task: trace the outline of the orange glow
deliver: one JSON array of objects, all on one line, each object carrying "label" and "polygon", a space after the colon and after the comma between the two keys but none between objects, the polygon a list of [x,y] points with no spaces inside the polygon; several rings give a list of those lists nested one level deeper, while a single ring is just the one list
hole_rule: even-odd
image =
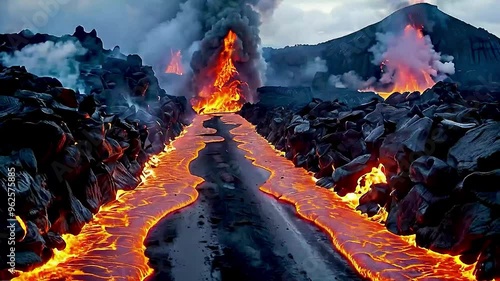
[{"label": "orange glow", "polygon": [[171,51],[171,57],[170,62],[167,66],[165,70],[165,73],[170,73],[179,75],[183,75],[182,58],[181,51],[179,50],[175,52],[172,49]]},{"label": "orange glow", "polygon": [[192,106],[195,111],[200,114],[231,112],[236,112],[240,110],[244,102],[241,88],[247,84],[239,80],[239,74],[234,64],[234,60],[236,48],[236,44],[238,39],[237,34],[230,30],[223,41],[223,48],[218,57],[213,67],[207,69],[207,78],[210,82],[206,83],[198,93],[198,96],[191,100]]},{"label": "orange glow", "polygon": [[20,226],[24,231],[24,235],[21,239],[20,237],[21,240],[24,239],[25,236],[27,232],[27,228],[26,225],[22,219],[18,216],[15,217]]},{"label": "orange glow", "polygon": [[391,233],[382,225],[371,221],[353,210],[348,202],[343,202],[342,198],[327,189],[316,187],[313,179],[305,169],[295,168],[292,162],[280,156],[265,139],[256,133],[255,127],[238,115],[227,115],[222,117],[222,122],[242,125],[231,130],[235,141],[240,142],[239,148],[246,152],[246,158],[252,160],[255,166],[265,169],[271,173],[270,177],[260,189],[264,192],[272,195],[280,200],[293,204],[299,216],[317,225],[329,234],[335,247],[347,258],[363,277],[373,280],[474,280],[472,273],[474,265],[463,265],[458,258],[439,254],[415,246],[400,236]]},{"label": "orange glow", "polygon": [[[384,173],[385,167],[381,164],[377,167],[373,167],[371,171],[365,174],[358,179],[356,189],[354,193],[349,193],[345,196],[341,198],[344,202],[348,203],[349,206],[354,209],[359,205],[359,199],[366,193],[371,190],[372,185],[382,183],[387,183],[386,177]],[[374,221],[385,222],[388,214],[384,207],[379,206],[380,208],[378,213],[369,219]]]},{"label": "orange glow", "polygon": [[[381,69],[383,73],[385,66],[389,66],[395,70],[393,77],[392,76],[393,85],[390,90],[378,91],[372,87],[371,88],[362,90],[363,91],[374,91],[385,99],[395,92],[401,93],[418,91],[422,93],[427,89],[435,85],[436,83],[428,72],[428,69],[415,69],[415,67],[399,61],[395,61],[385,60],[381,65]],[[414,44],[425,46],[425,38],[421,27],[417,28],[409,23],[405,28],[402,36],[410,39],[416,43]],[[407,54],[410,56],[416,56],[419,54]]]},{"label": "orange glow", "polygon": [[191,175],[189,168],[190,162],[198,157],[198,152],[204,148],[206,142],[222,141],[222,137],[206,136],[199,135],[214,133],[214,129],[207,129],[202,126],[207,117],[197,116],[192,125],[187,128],[183,136],[176,139],[168,149],[157,157],[153,157],[144,173],[144,183],[132,191],[120,193],[117,200],[101,208],[92,221],[84,226],[81,233],[77,236],[62,235],[68,247],[61,251],[55,250],[55,256],[46,264],[32,271],[23,273],[13,280],[28,280],[32,281],[49,280],[141,280],[154,271],[147,265],[148,261],[144,254],[143,242],[150,228],[166,215],[190,204],[197,199],[198,193],[195,188],[204,179]]}]

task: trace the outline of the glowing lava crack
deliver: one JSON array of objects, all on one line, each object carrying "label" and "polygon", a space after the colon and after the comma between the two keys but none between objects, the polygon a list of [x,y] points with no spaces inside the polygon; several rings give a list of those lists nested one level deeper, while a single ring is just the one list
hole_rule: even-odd
[{"label": "glowing lava crack", "polygon": [[150,177],[139,187],[133,191],[124,193],[118,200],[102,208],[93,221],[86,225],[78,236],[64,236],[67,246],[65,250],[56,253],[54,258],[45,265],[30,272],[24,273],[13,280],[140,280],[149,275],[152,271],[145,256],[143,242],[150,228],[156,224],[165,215],[190,204],[198,198],[198,192],[194,188],[204,180],[190,174],[189,163],[198,157],[198,152],[204,148],[206,142],[223,141],[222,137],[202,136],[202,134],[214,133],[215,129],[205,129],[202,123],[210,117],[197,116],[183,136],[173,142],[173,150],[160,155],[157,169],[151,170],[154,175]]},{"label": "glowing lava crack", "polygon": [[229,124],[242,124],[231,131],[235,141],[240,142],[239,148],[246,151],[246,158],[253,160],[255,165],[269,171],[272,175],[260,189],[265,192],[294,205],[298,213],[301,217],[314,223],[326,231],[330,236],[335,247],[351,262],[361,275],[372,280],[467,280],[474,279],[471,273],[473,266],[462,265],[456,258],[431,252],[425,249],[414,246],[401,237],[391,233],[381,224],[373,222],[356,212],[336,194],[326,189],[316,187],[313,178],[303,169],[294,167],[292,162],[280,156],[266,140],[256,133],[254,126],[238,115],[224,115],[222,121]]}]

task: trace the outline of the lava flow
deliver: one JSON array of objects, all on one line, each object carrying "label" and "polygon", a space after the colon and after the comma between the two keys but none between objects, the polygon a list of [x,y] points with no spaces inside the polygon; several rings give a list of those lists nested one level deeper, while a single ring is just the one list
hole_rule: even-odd
[{"label": "lava flow", "polygon": [[293,204],[301,217],[312,222],[324,230],[331,236],[334,246],[349,260],[362,276],[374,280],[474,280],[472,272],[474,266],[461,264],[459,259],[450,256],[438,254],[415,246],[401,237],[391,233],[381,224],[375,223],[364,217],[355,211],[336,194],[326,189],[317,187],[311,175],[303,169],[294,167],[292,162],[280,156],[266,140],[256,133],[254,126],[238,115],[228,115],[222,117],[222,122],[242,125],[230,131],[235,141],[240,142],[239,148],[246,151],[246,158],[252,160],[255,165],[269,171],[271,175],[267,182],[260,188],[263,192],[270,194],[281,200]]},{"label": "lava flow", "polygon": [[172,143],[173,150],[168,151],[159,156],[156,169],[148,169],[145,175],[151,175],[144,183],[133,191],[121,193],[117,200],[103,207],[96,215],[92,221],[84,226],[80,234],[76,236],[64,235],[67,246],[64,250],[56,252],[54,257],[43,266],[32,271],[23,273],[13,280],[141,280],[154,271],[148,265],[147,259],[144,255],[145,248],[143,242],[150,228],[166,215],[192,203],[197,199],[198,193],[195,188],[204,179],[190,174],[189,167],[190,162],[198,157],[198,152],[205,147],[205,143],[215,141],[223,141],[221,137],[202,135],[214,133],[215,129],[207,129],[203,127],[203,123],[208,117],[198,116],[184,134]]},{"label": "lava flow", "polygon": [[[382,163],[377,167],[373,167],[371,171],[367,173],[360,177],[357,181],[357,185],[354,193],[349,193],[341,199],[349,204],[351,208],[356,209],[359,205],[359,201],[361,197],[365,194],[370,191],[374,184],[387,183],[387,179],[384,173],[385,168]],[[385,222],[387,218],[388,214],[386,210],[383,206],[379,206],[379,209],[376,215],[369,218],[373,221]]]},{"label": "lava flow", "polygon": [[[384,60],[381,64],[382,77],[381,82],[386,83],[390,83],[390,88],[379,91],[373,88],[367,89],[362,91],[374,91],[385,99],[393,93],[397,92],[401,93],[418,91],[422,93],[427,89],[432,87],[436,83],[431,76],[435,71],[428,62],[422,63],[415,63],[422,61],[419,57],[423,50],[428,51],[429,45],[424,36],[422,29],[409,24],[405,28],[403,34],[398,38],[396,43],[384,54]],[[415,59],[410,59],[415,56]]]},{"label": "lava flow", "polygon": [[192,106],[195,111],[201,114],[232,112],[236,112],[240,110],[245,101],[243,97],[242,88],[246,86],[246,83],[239,80],[239,74],[234,63],[236,52],[236,45],[238,38],[235,32],[230,30],[223,41],[223,48],[217,58],[213,66],[206,69],[206,81],[196,97],[191,100]]},{"label": "lava flow", "polygon": [[170,62],[167,66],[165,70],[165,73],[177,74],[178,75],[183,75],[182,58],[181,51],[179,50],[175,52],[172,49],[171,51],[171,57]]}]

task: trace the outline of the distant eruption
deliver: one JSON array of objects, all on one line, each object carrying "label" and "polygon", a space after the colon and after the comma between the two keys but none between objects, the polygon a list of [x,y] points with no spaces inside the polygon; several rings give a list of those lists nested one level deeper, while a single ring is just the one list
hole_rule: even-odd
[{"label": "distant eruption", "polygon": [[174,51],[171,49],[170,61],[165,70],[165,73],[177,74],[178,75],[183,75],[184,71],[183,71],[181,50]]},{"label": "distant eruption", "polygon": [[410,92],[417,91],[422,92],[431,87],[438,81],[442,80],[450,74],[454,74],[454,64],[450,61],[454,58],[446,58],[448,61],[442,62],[443,58],[440,53],[435,51],[432,43],[430,37],[423,34],[423,28],[408,24],[404,29],[402,33],[398,35],[391,33],[377,34],[378,43],[368,50],[374,54],[373,64],[380,65],[381,71],[381,76],[380,80],[367,88],[362,89],[362,91],[374,91],[385,98],[395,92]]}]

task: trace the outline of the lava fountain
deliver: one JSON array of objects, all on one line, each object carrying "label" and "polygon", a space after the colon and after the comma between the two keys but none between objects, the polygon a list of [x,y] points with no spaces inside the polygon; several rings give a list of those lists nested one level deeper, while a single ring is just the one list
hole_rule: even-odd
[{"label": "lava fountain", "polygon": [[206,77],[204,84],[199,91],[197,96],[191,100],[192,107],[198,114],[204,114],[230,112],[235,112],[239,111],[245,102],[243,92],[244,88],[248,84],[240,80],[238,71],[235,65],[235,61],[237,58],[236,47],[237,49],[238,38],[237,34],[230,29],[223,41],[222,49],[213,64],[204,70],[202,76]]},{"label": "lava fountain", "polygon": [[164,72],[167,73],[175,74],[179,75],[183,75],[182,59],[182,55],[180,50],[176,51],[171,50],[171,56],[170,61],[166,68]]},{"label": "lava fountain", "polygon": [[[439,62],[441,55],[435,52],[428,36],[424,36],[423,31],[423,27],[417,27],[409,23],[404,29],[401,35],[393,37],[386,35],[380,35],[379,42],[383,40],[384,44],[376,45],[370,50],[375,53],[382,52],[378,56],[382,75],[380,82],[384,87],[371,87],[361,91],[373,91],[385,98],[395,92],[401,93],[419,91],[421,93],[435,84],[434,78],[438,77],[439,73],[438,65],[447,65]],[[382,46],[385,50],[379,50]]]},{"label": "lava fountain", "polygon": [[[475,265],[463,265],[458,258],[432,252],[409,243],[406,239],[391,233],[381,224],[373,222],[358,213],[346,202],[336,194],[326,189],[317,187],[311,175],[302,168],[296,168],[292,162],[283,157],[261,136],[257,134],[254,126],[240,116],[235,114],[222,116],[222,121],[228,124],[241,125],[230,131],[234,136],[234,140],[240,143],[238,147],[246,152],[245,157],[253,161],[254,165],[263,168],[271,173],[270,177],[260,189],[264,192],[274,196],[280,200],[293,204],[299,216],[317,225],[329,234],[336,249],[340,251],[352,264],[362,276],[374,280],[474,280],[472,272]],[[371,180],[384,178],[377,171]]]},{"label": "lava fountain", "polygon": [[55,256],[44,265],[29,272],[24,272],[13,280],[37,281],[42,280],[141,280],[154,271],[148,266],[148,261],[144,254],[145,249],[143,242],[150,228],[166,215],[190,204],[197,199],[198,193],[194,187],[203,182],[202,178],[190,174],[189,167],[190,162],[198,157],[198,152],[204,148],[207,142],[222,141],[222,137],[204,135],[214,133],[215,129],[204,128],[203,123],[209,116],[196,116],[191,126],[187,128],[184,135],[173,141],[172,148],[159,156],[157,161],[152,161],[156,169],[147,168],[143,184],[132,191],[121,193],[117,200],[101,208],[92,221],[84,226],[80,234],[76,236],[68,235],[63,236],[67,245],[63,251],[55,251]]}]

